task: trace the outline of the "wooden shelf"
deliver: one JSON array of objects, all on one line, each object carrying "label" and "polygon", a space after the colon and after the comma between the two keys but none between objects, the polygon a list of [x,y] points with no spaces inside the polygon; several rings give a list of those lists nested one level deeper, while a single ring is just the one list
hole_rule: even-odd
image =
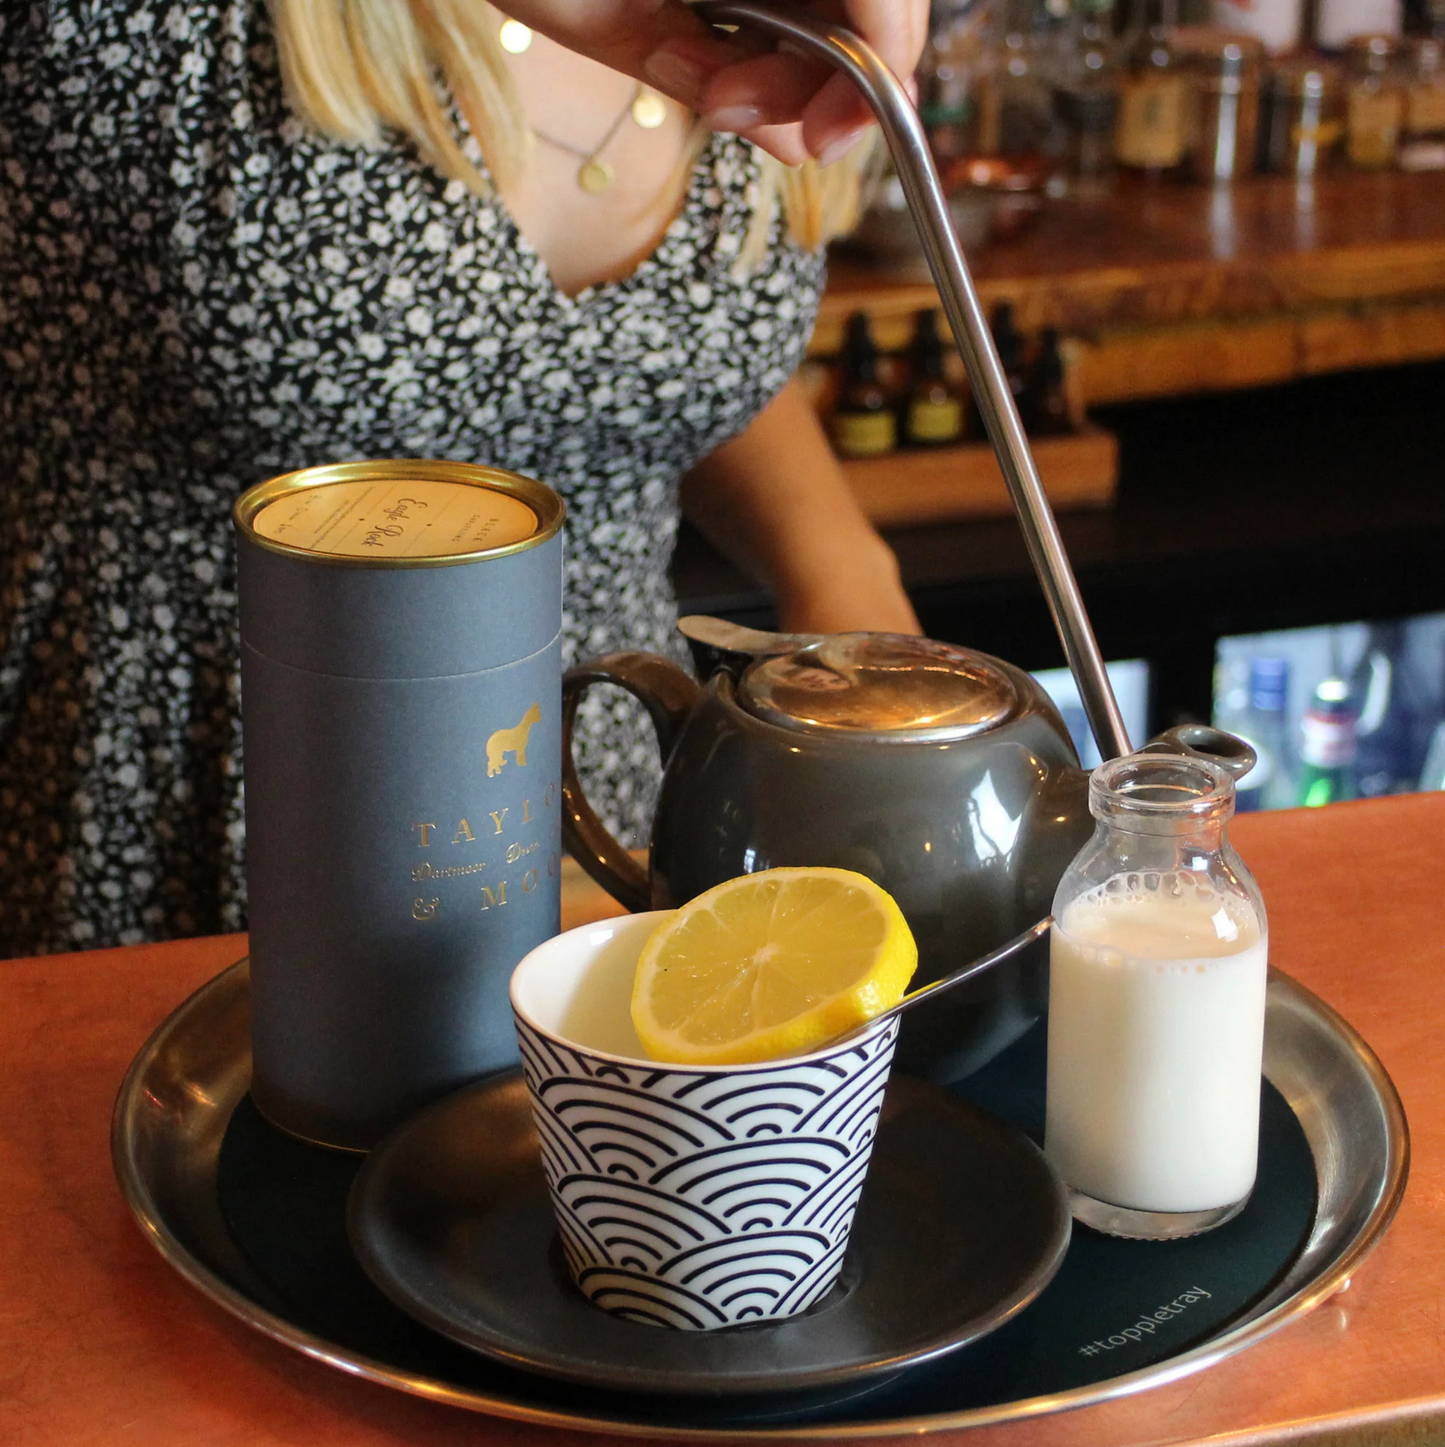
[{"label": "wooden shelf", "polygon": [[[968,258],[985,305],[1012,302],[1019,326],[1030,333],[1051,325],[1078,339],[1076,382],[1083,400],[1091,404],[1268,384],[1338,370],[1445,357],[1445,173],[1336,173],[1306,184],[1279,177],[1253,178],[1225,188],[1121,180],[1114,192],[1094,201],[1065,199],[1045,205],[1033,229],[1011,243],[980,248]],[[880,348],[906,348],[917,310],[938,304],[931,282],[886,279],[841,252],[834,261],[811,349],[817,357],[836,354],[847,315],[858,309],[869,313]]]},{"label": "wooden shelf", "polygon": [[[991,445],[982,442],[959,447],[902,451],[875,459],[844,461],[843,468],[848,481],[870,519],[879,527],[903,527],[973,518],[1012,515],[1013,507]],[[1089,425],[1075,434],[1031,439],[1031,445],[1047,495],[1057,510],[1107,507],[1115,496],[1118,472],[1117,438],[1103,429]]]}]

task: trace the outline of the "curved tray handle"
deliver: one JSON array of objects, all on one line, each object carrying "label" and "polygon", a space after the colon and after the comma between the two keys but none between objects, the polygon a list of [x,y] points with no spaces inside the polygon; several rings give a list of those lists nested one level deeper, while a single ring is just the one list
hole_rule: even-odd
[{"label": "curved tray handle", "polygon": [[650,873],[608,832],[587,800],[577,772],[572,745],[576,713],[585,692],[596,683],[609,683],[624,688],[645,706],[654,726],[662,762],[666,763],[686,721],[701,696],[702,689],[681,667],[660,655],[639,651],[613,653],[564,673],[562,697],[562,832],[564,846],[595,881],[632,913],[651,909]]},{"label": "curved tray handle", "polygon": [[795,10],[780,10],[753,0],[708,0],[693,7],[709,23],[744,26],[766,31],[847,74],[859,88],[879,120],[955,340],[1017,514],[1025,541],[1101,752],[1107,759],[1130,752],[1131,746],[1078,586],[1035,464],[978,296],[949,216],[942,188],[920,121],[903,86],[871,48],[851,31]]}]

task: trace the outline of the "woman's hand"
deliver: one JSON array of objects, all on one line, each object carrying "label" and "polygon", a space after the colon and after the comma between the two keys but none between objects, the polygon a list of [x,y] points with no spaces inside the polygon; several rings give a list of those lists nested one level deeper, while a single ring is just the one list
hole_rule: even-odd
[{"label": "woman's hand", "polygon": [[[725,36],[708,28],[683,0],[503,0],[500,9],[566,46],[654,86],[697,113],[713,129],[740,131],[789,165],[813,157],[825,163],[844,153],[872,121],[871,111],[851,81],[826,63],[771,49],[760,34]],[[853,28],[905,82],[910,82],[927,37],[928,0],[807,0],[798,8]]]}]

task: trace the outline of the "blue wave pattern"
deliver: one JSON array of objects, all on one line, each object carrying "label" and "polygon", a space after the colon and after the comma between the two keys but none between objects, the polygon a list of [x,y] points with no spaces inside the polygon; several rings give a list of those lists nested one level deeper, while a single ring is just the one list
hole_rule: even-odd
[{"label": "blue wave pattern", "polygon": [[517,1019],[519,1043],[562,1244],[575,1281],[594,1304],[624,1318],[675,1328],[704,1329],[795,1314],[817,1301],[837,1280],[877,1126],[897,1036],[898,1020],[833,1055],[725,1073],[617,1065],[545,1037]]}]

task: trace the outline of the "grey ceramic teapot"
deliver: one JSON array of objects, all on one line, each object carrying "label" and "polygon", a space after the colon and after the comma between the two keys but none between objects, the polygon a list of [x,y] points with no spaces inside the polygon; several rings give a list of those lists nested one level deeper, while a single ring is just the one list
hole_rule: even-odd
[{"label": "grey ceramic teapot", "polygon": [[[995,947],[1048,914],[1059,877],[1092,831],[1085,773],[1057,710],[1033,677],[1004,661],[963,648],[906,635],[858,633],[819,637],[765,634],[696,616],[680,622],[707,681],[700,685],[675,663],[650,653],[616,653],[569,671],[563,682],[563,842],[588,872],[630,910],[675,907],[724,879],[779,865],[828,865],[856,870],[877,881],[897,898],[920,946],[920,985]],[[634,858],[604,829],[585,799],[571,754],[572,722],[584,691],[602,681],[623,687],[644,703],[655,725],[665,770],[651,835],[650,868]],[[1046,998],[1046,950],[1037,945],[911,1014],[900,1041],[900,1063],[938,1079],[958,1079],[987,1061],[1037,1019]],[[1199,727],[1171,732],[1151,747],[1205,754],[1241,773],[1253,761],[1246,744]]]}]

